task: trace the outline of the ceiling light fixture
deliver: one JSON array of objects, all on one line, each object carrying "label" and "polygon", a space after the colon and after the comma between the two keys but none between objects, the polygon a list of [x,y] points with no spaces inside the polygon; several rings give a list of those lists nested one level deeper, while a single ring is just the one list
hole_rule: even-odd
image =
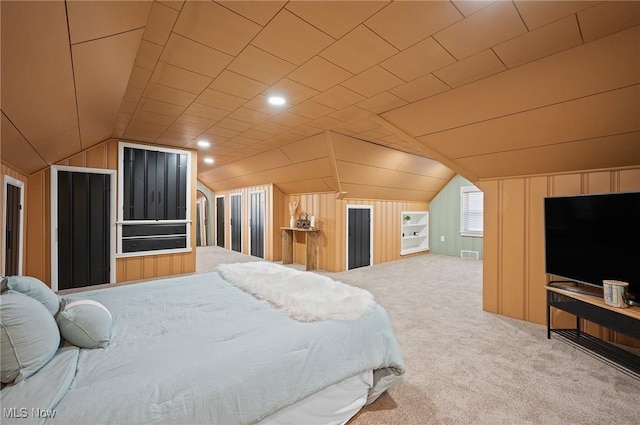
[{"label": "ceiling light fixture", "polygon": [[207,148],[205,147],[210,147],[210,142],[209,142],[205,140],[201,140],[197,142],[197,145],[200,147]]},{"label": "ceiling light fixture", "polygon": [[283,105],[286,103],[286,99],[284,97],[278,96],[272,96],[268,98],[268,101],[270,104],[278,106]]},{"label": "ceiling light fixture", "polygon": [[214,159],[210,157],[206,157],[205,159],[204,157],[204,162],[208,164],[212,164],[214,163]]}]

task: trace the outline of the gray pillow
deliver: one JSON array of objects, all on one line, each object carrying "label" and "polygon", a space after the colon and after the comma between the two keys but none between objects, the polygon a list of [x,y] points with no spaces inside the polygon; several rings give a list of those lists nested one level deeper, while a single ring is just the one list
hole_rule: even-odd
[{"label": "gray pillow", "polygon": [[9,276],[7,279],[7,289],[19,292],[37,300],[44,305],[51,314],[54,315],[58,312],[60,305],[59,297],[45,284],[36,278],[28,276]]},{"label": "gray pillow", "polygon": [[21,293],[10,290],[0,296],[0,355],[0,379],[2,383],[16,383],[34,374],[54,356],[60,344],[60,334],[54,318],[41,303],[32,298]]},{"label": "gray pillow", "polygon": [[82,348],[105,348],[109,343],[111,338],[112,322],[112,316],[108,309],[103,305],[97,301],[79,298],[63,298],[61,312],[56,317],[56,321],[61,333],[62,337],[70,343]]}]

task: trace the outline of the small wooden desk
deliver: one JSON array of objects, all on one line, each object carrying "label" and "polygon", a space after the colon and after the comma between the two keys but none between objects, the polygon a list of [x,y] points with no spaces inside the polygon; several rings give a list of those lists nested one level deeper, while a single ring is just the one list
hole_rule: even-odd
[{"label": "small wooden desk", "polygon": [[294,232],[301,232],[305,234],[306,255],[305,270],[313,270],[317,269],[317,249],[318,229],[308,229],[285,227],[281,227],[282,237],[282,264],[293,264],[293,238]]}]

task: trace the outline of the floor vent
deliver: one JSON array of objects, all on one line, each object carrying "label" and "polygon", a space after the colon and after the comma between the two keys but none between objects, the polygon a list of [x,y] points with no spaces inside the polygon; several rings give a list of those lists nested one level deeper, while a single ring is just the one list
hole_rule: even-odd
[{"label": "floor vent", "polygon": [[462,250],[461,251],[461,258],[478,260],[479,258],[479,253],[478,251]]}]

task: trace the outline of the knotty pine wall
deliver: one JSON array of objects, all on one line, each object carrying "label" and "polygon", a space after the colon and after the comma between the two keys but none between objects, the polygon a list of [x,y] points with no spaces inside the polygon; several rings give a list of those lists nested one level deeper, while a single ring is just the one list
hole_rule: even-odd
[{"label": "knotty pine wall", "polygon": [[[29,205],[26,222],[27,232],[25,274],[35,277],[50,285],[51,276],[50,219],[50,169],[46,168],[29,176],[27,195]],[[136,257],[116,258],[116,282],[120,282],[174,275],[195,272],[196,256],[195,250],[196,246],[195,230],[196,212],[195,208],[197,181],[197,153],[192,151],[191,160],[191,221],[191,243],[192,251],[187,253],[152,255]],[[117,170],[118,166],[118,140],[110,139],[56,164],[58,165]]]},{"label": "knotty pine wall", "polygon": [[[337,199],[335,193],[318,193],[300,195],[284,195],[283,205],[284,211],[282,226],[289,227],[289,203],[295,201],[300,202],[295,216],[296,220],[301,212],[306,212],[310,216],[315,216],[316,227],[320,229],[318,237],[318,269],[336,272],[346,270],[346,223],[347,205],[372,205],[373,234],[373,265],[402,258],[400,254],[401,244],[401,211],[429,211],[429,202],[396,201],[353,199]],[[294,241],[294,262],[304,264],[305,258],[304,238],[296,234]]]},{"label": "knotty pine wall", "polygon": [[[0,206],[1,204],[0,213],[1,220],[0,227],[1,235],[5,235],[5,220],[3,215],[6,200],[4,191],[5,187],[5,176],[8,176],[24,183],[23,194],[24,195],[23,214],[25,223],[23,223],[23,244],[22,248],[23,258],[23,273],[25,269],[24,263],[26,256],[26,251],[25,247],[27,243],[27,228],[26,223],[27,217],[26,213],[27,209],[28,177],[10,166],[0,162]],[[5,245],[2,245],[0,263],[0,271],[4,270],[5,252]],[[1,236],[0,238],[0,244],[4,240]]]},{"label": "knotty pine wall", "polygon": [[[546,324],[546,286],[548,279],[544,271],[544,220],[543,197],[633,191],[640,191],[640,167],[613,169],[483,180],[478,183],[484,194],[485,209],[484,215],[483,309],[487,311],[540,324]],[[592,324],[585,323],[585,329],[592,334],[627,344],[629,339]],[[554,325],[571,327],[575,325],[575,317],[555,310],[553,320]]]}]

